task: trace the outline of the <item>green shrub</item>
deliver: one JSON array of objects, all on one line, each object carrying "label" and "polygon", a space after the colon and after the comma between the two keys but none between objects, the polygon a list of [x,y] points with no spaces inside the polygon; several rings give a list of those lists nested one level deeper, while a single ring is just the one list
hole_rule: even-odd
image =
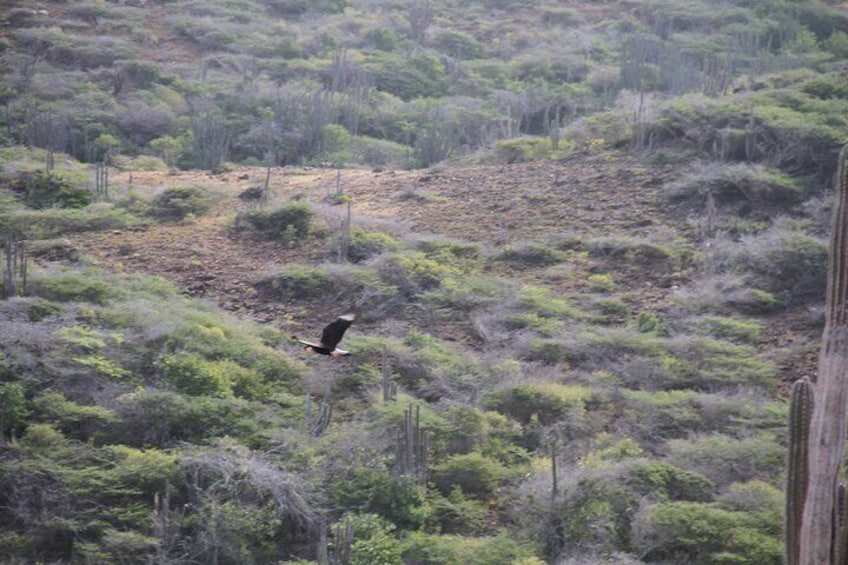
[{"label": "green shrub", "polygon": [[670,183],[666,188],[666,196],[673,201],[686,200],[693,207],[703,207],[707,192],[712,194],[718,206],[733,207],[744,203],[755,206],[760,212],[765,205],[776,206],[785,206],[798,202],[803,195],[802,187],[798,179],[778,170],[755,164],[734,163],[736,164],[713,164],[704,167],[694,174],[674,183]]},{"label": "green shrub", "polygon": [[405,101],[420,98],[435,97],[444,93],[445,79],[446,75],[443,61],[434,53],[420,50],[408,56],[404,56],[393,53],[383,52],[377,53],[369,62],[366,69],[373,74],[376,88],[384,92],[390,93]]},{"label": "green shrub", "polygon": [[603,468],[616,463],[642,457],[646,454],[642,448],[635,440],[628,438],[618,439],[608,433],[604,432],[593,438],[592,443],[592,451],[581,458],[580,464],[584,469],[591,470]]},{"label": "green shrub", "polygon": [[[424,500],[424,489],[414,477],[402,475],[393,476],[382,460],[382,456],[372,453],[360,453],[339,472],[327,478],[327,493],[334,504],[341,508],[377,515],[404,530],[415,530],[421,525],[425,515],[422,511]],[[370,462],[362,459],[367,455],[371,457]]]},{"label": "green shrub", "polygon": [[394,526],[385,523],[378,516],[365,514],[349,516],[350,523],[353,529],[353,538],[350,549],[349,565],[403,565],[401,542],[394,535]]},{"label": "green shrub", "polygon": [[503,298],[504,287],[508,284],[501,280],[487,276],[464,275],[444,279],[439,287],[423,294],[422,299],[423,303],[431,306],[436,314],[443,319],[467,319],[467,314],[476,309],[492,305]]},{"label": "green shrub", "polygon": [[459,274],[457,269],[433,259],[428,258],[425,254],[418,252],[410,253],[395,253],[385,254],[380,258],[375,266],[385,284],[395,287],[406,297],[412,297],[423,291],[430,290],[437,288],[446,280]]},{"label": "green shrub", "polygon": [[199,187],[184,187],[182,188],[170,188],[157,195],[153,200],[150,207],[150,214],[156,218],[168,221],[178,221],[184,219],[190,215],[201,216],[212,208],[212,200],[206,191]]},{"label": "green shrub", "polygon": [[232,396],[232,381],[234,372],[242,372],[243,368],[229,360],[215,361],[209,361],[193,354],[181,353],[182,354],[164,356],[158,360],[157,365],[162,372],[164,380],[175,387],[177,391],[192,396],[202,396],[225,397]]},{"label": "green shrub", "polygon": [[494,536],[472,537],[453,535],[438,535],[415,532],[406,537],[403,555],[405,562],[447,565],[490,565],[494,564],[515,565],[542,565],[542,561],[537,560],[532,547],[527,543],[523,543],[507,533],[502,533]]},{"label": "green shrub", "polygon": [[521,358],[527,361],[534,362],[539,362],[546,365],[568,364],[572,357],[571,353],[568,346],[555,339],[531,339],[525,346],[524,351],[521,352]]},{"label": "green shrub", "polygon": [[116,413],[120,420],[110,428],[109,438],[111,442],[136,447],[171,447],[181,442],[204,443],[213,438],[226,436],[237,437],[248,436],[258,430],[253,409],[244,401],[230,398],[190,397],[175,393],[139,390],[119,397],[117,401]]},{"label": "green shrub", "polygon": [[645,552],[645,558],[649,561],[667,561],[697,564],[716,563],[732,563],[742,565],[778,565],[782,563],[783,545],[779,534],[781,526],[779,516],[770,524],[761,524],[757,518],[746,512],[734,512],[725,510],[714,504],[681,501],[661,503],[647,509],[640,518],[642,522],[636,545]]},{"label": "green shrub", "polygon": [[346,5],[346,0],[266,0],[264,3],[270,11],[283,16],[301,15],[308,12],[329,13],[338,13],[343,11]]},{"label": "green shrub", "polygon": [[591,258],[610,261],[615,265],[616,273],[626,269],[641,271],[649,271],[655,275],[666,273],[673,273],[680,264],[683,257],[681,253],[667,243],[657,243],[647,239],[622,236],[597,238],[586,244]]},{"label": "green shrub", "polygon": [[761,480],[754,480],[732,484],[716,499],[717,505],[726,510],[733,511],[748,512],[762,518],[764,523],[779,523],[784,509],[784,493],[778,488]]},{"label": "green shrub", "polygon": [[355,137],[350,149],[353,161],[372,167],[385,167],[400,168],[406,165],[409,157],[409,147],[397,142],[360,135]]},{"label": "green shrub", "polygon": [[744,290],[729,297],[728,304],[729,304],[743,313],[750,314],[758,314],[762,315],[772,313],[784,307],[784,302],[772,293],[761,289],[753,288]]},{"label": "green shrub", "polygon": [[245,221],[257,232],[262,236],[268,239],[276,240],[286,243],[293,240],[305,238],[309,233],[314,214],[308,204],[301,202],[295,202],[273,210],[258,210],[247,212],[244,216]]},{"label": "green shrub", "polygon": [[120,288],[107,281],[97,278],[97,274],[93,272],[83,273],[68,272],[67,274],[53,275],[39,275],[33,278],[28,284],[30,294],[49,300],[61,302],[80,301],[101,305],[107,304],[109,300],[120,297],[123,292]]},{"label": "green shrub", "polygon": [[478,449],[484,455],[505,465],[516,468],[530,463],[530,455],[526,449],[520,445],[523,431],[520,425],[512,419],[493,411],[483,412],[483,421],[480,431],[483,435],[479,439],[479,443],[472,447]]},{"label": "green shrub", "polygon": [[787,303],[797,303],[812,300],[820,300],[825,291],[828,259],[826,242],[821,239],[805,235],[797,231],[784,231],[778,225],[759,236],[750,236],[743,238],[738,266],[753,273],[755,286],[781,295]]},{"label": "green shrub", "polygon": [[350,149],[352,137],[345,127],[338,124],[326,124],[321,129],[319,134],[318,145],[319,149],[316,157],[322,162],[328,163],[332,166],[339,167],[351,161],[351,156]]},{"label": "green shrub", "polygon": [[608,359],[619,357],[623,354],[633,354],[650,357],[661,357],[664,351],[665,340],[651,331],[640,331],[638,326],[629,325],[622,327],[607,327],[589,326],[580,334],[581,342],[573,346],[572,353],[575,360],[579,359],[590,358],[596,361],[603,359]]},{"label": "green shrub", "polygon": [[30,207],[36,209],[44,209],[56,207],[61,208],[82,208],[94,201],[94,195],[90,191],[73,186],[60,172],[45,173],[43,170],[34,172],[22,174],[12,185],[12,189],[22,195],[25,203]]},{"label": "green shrub", "polygon": [[478,535],[486,530],[488,515],[486,508],[480,501],[467,497],[459,486],[455,487],[446,497],[436,493],[431,493],[428,498],[428,504],[429,514],[427,522],[428,529],[443,534],[472,535]]},{"label": "green shrub", "polygon": [[639,312],[635,319],[632,320],[629,325],[634,329],[640,333],[648,333],[658,335],[664,334],[660,319],[657,315],[649,312]]},{"label": "green shrub", "polygon": [[705,335],[751,342],[757,342],[761,335],[763,327],[760,322],[753,320],[736,317],[728,317],[704,315],[688,322],[688,325],[693,328],[695,332]]},{"label": "green shrub", "polygon": [[7,437],[11,434],[19,435],[26,423],[30,412],[23,388],[20,384],[14,383],[0,383],[0,438]]},{"label": "green shrub", "polygon": [[[824,43],[824,47],[838,58],[844,58],[848,57],[848,34],[843,31],[836,31],[830,35]],[[844,99],[847,96],[843,96]]]},{"label": "green shrub", "polygon": [[663,501],[670,500],[685,500],[699,502],[707,502],[712,499],[717,485],[707,478],[694,472],[684,470],[662,461],[646,461],[633,467],[629,472],[629,483],[637,492],[651,496],[655,500]]},{"label": "green shrub", "polygon": [[378,27],[365,32],[363,39],[366,45],[382,51],[394,51],[401,45],[401,38],[396,30],[384,27]]},{"label": "green shrub", "polygon": [[589,275],[587,280],[590,292],[607,293],[614,291],[616,287],[616,285],[611,275],[607,273]]},{"label": "green shrub", "polygon": [[553,248],[544,245],[534,244],[526,244],[519,246],[511,246],[505,250],[496,258],[517,267],[532,268],[550,266],[565,261],[566,255],[562,252]]},{"label": "green shrub", "polygon": [[483,46],[473,37],[461,31],[447,30],[438,34],[433,40],[435,48],[455,59],[474,59],[482,57],[483,52]]},{"label": "green shrub", "polygon": [[519,292],[519,301],[522,306],[527,308],[536,314],[543,318],[574,319],[579,319],[585,315],[566,298],[557,295],[550,289],[542,286],[532,285],[523,285]]},{"label": "green shrub", "polygon": [[472,452],[467,454],[456,454],[433,466],[431,474],[431,480],[436,487],[444,496],[448,496],[455,488],[459,488],[464,494],[482,501],[489,499],[506,478],[505,470],[499,463],[486,457],[479,453]]},{"label": "green shrub", "polygon": [[597,553],[608,553],[628,550],[631,542],[633,517],[638,506],[638,496],[615,471],[611,476],[583,476],[574,485],[567,489],[553,505],[550,525],[560,538],[547,541],[553,546],[547,551],[558,554],[566,547],[592,548]]},{"label": "green shrub", "polygon": [[679,291],[676,298],[679,304],[690,310],[702,312],[706,311],[726,313],[739,313],[747,315],[764,315],[776,312],[782,309],[784,304],[780,297],[773,293],[759,288],[751,287],[742,275],[734,274],[722,274],[724,275],[709,276],[699,280],[692,286]]},{"label": "green shrub", "polygon": [[[56,238],[77,232],[119,229],[138,224],[140,220],[125,209],[105,202],[92,204],[80,209],[64,209],[22,210],[15,213],[14,221],[9,224],[0,217],[0,223],[13,225],[30,239],[45,239]],[[73,254],[77,250],[67,249],[67,254]]]},{"label": "green shrub", "polygon": [[255,283],[254,286],[261,291],[278,300],[317,298],[324,296],[333,289],[333,283],[324,269],[317,267],[300,264],[287,264],[271,275]]},{"label": "green shrub", "polygon": [[480,255],[480,248],[479,244],[458,240],[435,238],[430,239],[422,239],[416,243],[416,248],[424,253],[426,257],[464,270],[469,271],[478,266],[476,261]]},{"label": "green shrub", "polygon": [[350,241],[348,247],[348,259],[355,263],[362,262],[375,256],[388,251],[395,251],[400,248],[400,244],[397,240],[386,234],[375,232],[369,232],[359,227],[354,227],[351,231]]},{"label": "green shrub", "polygon": [[584,414],[586,402],[591,399],[593,394],[592,390],[586,387],[553,383],[528,383],[511,387],[489,395],[483,403],[487,408],[504,414],[524,424],[530,423],[536,417],[541,424],[549,424],[569,418],[581,418]]},{"label": "green shrub", "polygon": [[105,430],[116,421],[114,413],[105,407],[97,405],[81,405],[69,400],[60,392],[48,392],[36,398],[33,402],[36,413],[40,419],[49,423],[68,437],[86,441]]},{"label": "green shrub", "polygon": [[664,344],[671,356],[663,358],[664,367],[670,379],[667,387],[696,387],[702,389],[714,389],[733,384],[758,385],[765,386],[772,382],[778,373],[778,366],[766,356],[758,353],[752,346],[713,339],[706,337],[681,335],[669,340]]},{"label": "green shrub", "polygon": [[667,445],[669,462],[707,477],[720,486],[725,486],[735,482],[742,482],[757,478],[775,480],[780,476],[785,457],[785,452],[772,432],[763,432],[752,433],[749,437],[738,438],[722,433],[695,436],[690,439],[676,439],[669,441]]},{"label": "green shrub", "polygon": [[24,448],[35,451],[47,452],[58,448],[65,444],[66,441],[64,435],[49,424],[43,423],[34,423],[28,426],[24,434],[20,439],[20,443]]},{"label": "green shrub", "polygon": [[703,419],[697,408],[697,400],[698,394],[692,391],[624,391],[625,405],[620,416],[620,425],[627,430],[628,435],[645,445],[659,444],[670,438],[685,437],[688,433],[702,429],[704,425]]}]

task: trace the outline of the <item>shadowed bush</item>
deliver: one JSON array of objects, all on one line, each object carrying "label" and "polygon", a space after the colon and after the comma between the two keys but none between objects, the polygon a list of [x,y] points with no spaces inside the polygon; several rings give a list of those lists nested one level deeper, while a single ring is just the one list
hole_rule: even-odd
[{"label": "shadowed bush", "polygon": [[528,424],[534,418],[538,418],[539,423],[546,424],[575,418],[579,419],[583,417],[586,404],[593,396],[593,391],[587,387],[563,385],[553,383],[528,383],[506,389],[492,394],[487,397],[484,403],[487,408],[502,413],[515,419],[523,424]]},{"label": "shadowed bush", "polygon": [[260,210],[247,212],[244,216],[246,223],[262,237],[287,243],[296,239],[303,239],[308,235],[314,214],[308,204],[297,201],[274,210]]},{"label": "shadowed bush", "polygon": [[46,173],[42,171],[22,174],[11,186],[12,190],[21,195],[27,206],[36,209],[44,209],[56,207],[63,208],[82,208],[94,201],[94,194],[87,190],[73,186],[60,172]]},{"label": "shadowed bush", "polygon": [[274,273],[258,281],[254,282],[254,286],[260,291],[275,299],[283,301],[294,299],[313,298],[322,297],[333,290],[333,283],[323,268],[298,264],[291,264],[283,267]]}]

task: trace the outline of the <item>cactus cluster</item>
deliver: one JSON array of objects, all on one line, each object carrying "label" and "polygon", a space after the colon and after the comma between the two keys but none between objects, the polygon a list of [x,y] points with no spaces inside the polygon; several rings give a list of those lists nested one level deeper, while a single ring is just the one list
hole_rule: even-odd
[{"label": "cactus cluster", "polygon": [[791,397],[786,503],[786,564],[791,565],[848,565],[848,542],[846,538],[846,497],[843,479],[845,467],[846,422],[848,418],[848,374],[846,370],[846,355],[848,351],[848,144],[839,154],[833,226],[829,250],[829,264],[825,313],[826,317],[819,362],[819,372],[815,385],[815,403],[812,384],[804,377],[792,386]]},{"label": "cactus cluster", "polygon": [[404,421],[402,426],[398,429],[396,467],[399,473],[416,477],[421,484],[426,484],[427,476],[427,462],[429,447],[429,439],[427,431],[422,429],[420,423],[420,406],[410,405],[404,412]]}]

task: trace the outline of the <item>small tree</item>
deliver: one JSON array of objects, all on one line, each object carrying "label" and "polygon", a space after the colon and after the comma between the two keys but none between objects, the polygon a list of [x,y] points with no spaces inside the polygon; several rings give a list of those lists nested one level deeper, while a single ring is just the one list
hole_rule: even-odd
[{"label": "small tree", "polygon": [[6,435],[14,435],[15,431],[21,429],[24,425],[29,414],[23,388],[19,384],[13,383],[0,384],[0,444],[2,444]]},{"label": "small tree", "polygon": [[19,231],[10,227],[0,231],[0,253],[5,259],[4,264],[3,289],[6,297],[16,296],[20,294],[25,294],[27,282],[27,259],[25,245],[23,237]]},{"label": "small tree", "polygon": [[229,150],[230,135],[222,112],[215,107],[201,112],[196,112],[191,119],[191,126],[195,167],[213,172],[218,172]]}]

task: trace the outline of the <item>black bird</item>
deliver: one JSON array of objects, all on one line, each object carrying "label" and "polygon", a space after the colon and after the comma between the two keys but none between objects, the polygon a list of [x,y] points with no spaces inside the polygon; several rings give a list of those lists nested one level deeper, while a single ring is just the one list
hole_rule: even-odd
[{"label": "black bird", "polygon": [[340,316],[334,321],[325,327],[322,332],[320,343],[316,343],[300,339],[296,336],[292,336],[292,339],[305,346],[303,351],[319,354],[333,356],[348,356],[351,352],[340,349],[336,347],[341,340],[345,332],[355,319],[355,314],[352,313]]}]

